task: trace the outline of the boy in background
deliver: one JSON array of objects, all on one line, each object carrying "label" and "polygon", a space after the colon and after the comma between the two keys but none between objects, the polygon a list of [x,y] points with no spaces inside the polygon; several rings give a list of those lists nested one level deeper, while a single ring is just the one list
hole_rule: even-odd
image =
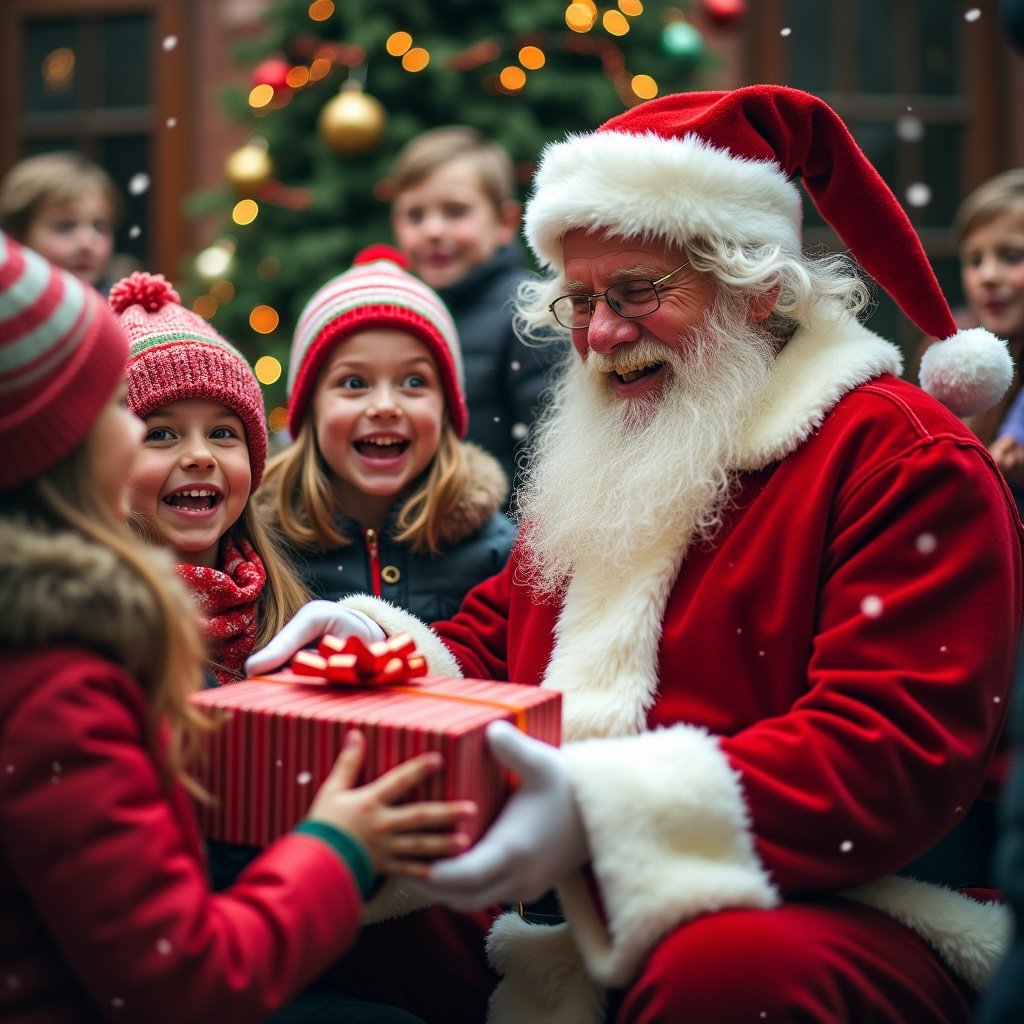
[{"label": "boy in background", "polygon": [[392,186],[391,219],[396,241],[408,258],[411,270],[439,293],[450,309],[462,342],[469,421],[468,437],[498,458],[514,487],[516,451],[528,432],[549,381],[548,369],[561,350],[554,345],[543,348],[524,345],[513,331],[511,301],[517,285],[527,272],[518,236],[521,208],[516,196],[512,161],[503,148],[468,126],[446,126],[425,131],[408,142],[397,155],[388,177]]}]

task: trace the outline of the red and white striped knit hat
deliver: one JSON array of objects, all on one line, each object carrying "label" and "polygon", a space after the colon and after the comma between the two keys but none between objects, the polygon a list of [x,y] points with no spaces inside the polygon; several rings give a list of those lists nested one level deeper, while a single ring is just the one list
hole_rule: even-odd
[{"label": "red and white striped knit hat", "polygon": [[293,339],[288,374],[288,427],[293,437],[298,432],[319,371],[336,345],[346,337],[369,329],[390,328],[406,332],[426,344],[437,363],[445,393],[448,412],[457,435],[464,438],[468,425],[460,342],[451,314],[436,292],[405,270],[407,259],[388,245],[374,245],[356,254],[352,267],[323,285],[308,301],[299,319]]},{"label": "red and white striped knit hat", "polygon": [[100,294],[93,288],[0,232],[0,450],[0,491],[21,485],[69,455],[85,438],[124,374],[129,344]]}]

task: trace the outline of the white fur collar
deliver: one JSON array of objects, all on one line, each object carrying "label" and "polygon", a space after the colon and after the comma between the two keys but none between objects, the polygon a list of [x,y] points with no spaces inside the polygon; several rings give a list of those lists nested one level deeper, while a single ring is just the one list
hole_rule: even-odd
[{"label": "white fur collar", "polygon": [[794,452],[817,428],[831,409],[852,389],[884,373],[901,375],[903,357],[894,345],[869,331],[855,320],[843,323],[830,323],[813,331],[799,329],[778,356],[770,396],[746,433],[743,444],[744,451],[736,470],[758,470]]}]

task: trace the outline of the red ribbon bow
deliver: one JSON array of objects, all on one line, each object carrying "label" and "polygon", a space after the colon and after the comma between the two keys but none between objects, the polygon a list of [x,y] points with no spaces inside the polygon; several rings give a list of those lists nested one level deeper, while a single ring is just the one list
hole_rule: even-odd
[{"label": "red ribbon bow", "polygon": [[410,635],[403,633],[387,639],[369,644],[354,636],[343,639],[332,635],[325,635],[319,643],[317,652],[301,651],[294,656],[290,668],[294,674],[314,677],[334,683],[357,687],[372,687],[404,682],[427,674],[426,658],[418,652]]}]

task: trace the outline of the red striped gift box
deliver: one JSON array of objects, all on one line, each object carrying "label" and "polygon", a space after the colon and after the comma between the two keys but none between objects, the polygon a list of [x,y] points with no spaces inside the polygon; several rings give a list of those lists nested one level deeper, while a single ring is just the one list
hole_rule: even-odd
[{"label": "red striped gift box", "polygon": [[190,699],[221,721],[223,726],[204,735],[204,750],[193,775],[214,798],[212,803],[196,806],[206,838],[261,847],[292,827],[302,818],[334,763],[347,729],[358,726],[368,743],[361,783],[418,753],[435,749],[443,754],[444,766],[411,794],[409,799],[472,799],[480,811],[469,830],[475,840],[491,823],[510,792],[508,773],[492,758],[485,742],[485,726],[498,719],[509,720],[531,736],[558,746],[561,738],[561,693],[536,687],[472,679],[425,677],[392,685],[375,685],[367,688],[337,687],[289,671],[197,692]]}]

